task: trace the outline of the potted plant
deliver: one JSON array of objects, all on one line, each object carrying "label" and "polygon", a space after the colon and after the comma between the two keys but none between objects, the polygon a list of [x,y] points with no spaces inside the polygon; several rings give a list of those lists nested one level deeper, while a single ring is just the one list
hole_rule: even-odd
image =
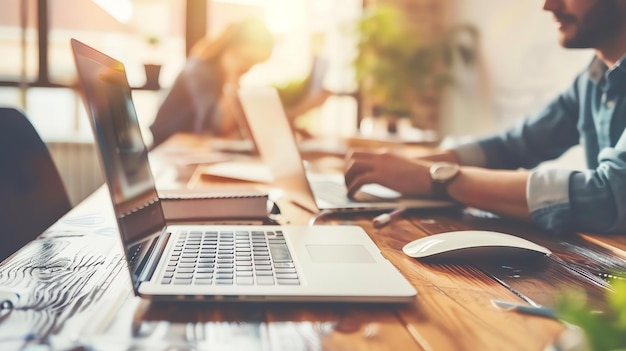
[{"label": "potted plant", "polygon": [[475,59],[475,44],[478,33],[474,27],[467,25],[452,27],[435,39],[426,36],[408,23],[403,13],[396,7],[389,5],[380,5],[366,10],[363,16],[357,20],[355,28],[358,39],[357,44],[357,55],[353,61],[353,65],[363,98],[364,105],[374,117],[384,115],[390,122],[388,126],[389,132],[394,132],[397,118],[410,117],[414,126],[424,129],[436,129],[436,113],[443,88],[454,82],[452,70],[453,64],[459,60],[464,64],[471,65]]}]

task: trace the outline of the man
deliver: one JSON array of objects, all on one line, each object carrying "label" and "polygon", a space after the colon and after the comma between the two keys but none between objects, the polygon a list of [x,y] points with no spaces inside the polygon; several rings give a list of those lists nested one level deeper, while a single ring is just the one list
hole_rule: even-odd
[{"label": "man", "polygon": [[[417,159],[407,159],[391,154],[379,154],[353,153],[348,159],[345,177],[350,194],[354,194],[363,184],[378,183],[412,196],[448,196],[465,205],[483,209],[508,217],[533,220],[545,229],[559,233],[572,231],[609,232],[626,233],[626,0],[546,0],[543,9],[552,12],[558,27],[560,44],[567,48],[594,48],[596,55],[588,69],[577,77],[571,87],[551,102],[537,115],[524,121],[518,126],[501,134]],[[581,172],[563,169],[529,170],[543,161],[556,158],[578,143],[584,146],[588,170]]]}]

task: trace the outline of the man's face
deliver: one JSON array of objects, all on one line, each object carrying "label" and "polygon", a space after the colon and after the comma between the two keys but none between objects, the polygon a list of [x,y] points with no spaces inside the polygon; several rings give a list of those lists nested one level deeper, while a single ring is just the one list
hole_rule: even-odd
[{"label": "man's face", "polygon": [[546,0],[544,6],[544,10],[552,12],[557,23],[560,36],[559,40],[562,46],[569,48],[596,48],[613,35],[626,19],[624,16],[624,6],[617,0]]}]

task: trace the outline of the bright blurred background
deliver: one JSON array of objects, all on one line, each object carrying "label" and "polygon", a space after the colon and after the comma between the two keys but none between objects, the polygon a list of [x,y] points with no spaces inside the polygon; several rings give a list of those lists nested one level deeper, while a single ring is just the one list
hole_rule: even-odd
[{"label": "bright blurred background", "polygon": [[[69,162],[70,157],[55,149],[55,145],[81,145],[89,149],[92,138],[83,103],[73,88],[76,78],[69,42],[70,38],[77,38],[125,63],[136,106],[146,139],[150,139],[147,127],[153,120],[161,100],[184,64],[187,50],[203,35],[214,36],[230,22],[253,15],[263,17],[278,43],[268,61],[253,68],[244,78],[243,85],[276,85],[306,77],[316,56],[324,57],[330,64],[323,83],[326,89],[344,94],[331,97],[320,107],[309,112],[308,127],[315,135],[348,136],[357,134],[360,121],[368,115],[354,94],[359,88],[351,64],[355,51],[355,34],[345,29],[363,14],[364,8],[380,3],[391,3],[409,15],[409,19],[436,32],[456,23],[469,23],[479,29],[478,62],[470,69],[456,69],[456,83],[446,91],[442,100],[438,133],[445,142],[452,143],[463,138],[482,136],[507,126],[538,109],[573,80],[574,75],[585,67],[593,54],[587,50],[565,50],[559,47],[550,13],[542,12],[542,0],[389,0],[385,1],[337,0],[4,0],[0,15],[0,104],[22,107],[59,161],[65,183],[82,183],[69,191],[74,203],[79,201],[103,181],[97,174],[85,175],[86,170],[97,166],[85,165],[85,158]],[[146,79],[144,64],[160,64],[159,88],[145,87]]]}]

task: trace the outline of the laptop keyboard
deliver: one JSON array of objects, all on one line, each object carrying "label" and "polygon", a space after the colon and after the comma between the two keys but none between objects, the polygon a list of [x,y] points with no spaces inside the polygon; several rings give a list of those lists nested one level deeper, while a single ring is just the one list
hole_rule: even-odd
[{"label": "laptop keyboard", "polygon": [[161,279],[161,284],[200,285],[299,285],[300,281],[290,253],[281,230],[275,231],[197,231],[181,232],[178,238]]},{"label": "laptop keyboard", "polygon": [[339,204],[348,202],[349,200],[347,197],[347,189],[345,185],[336,182],[325,180],[318,180],[309,183],[316,197],[333,204]]}]

